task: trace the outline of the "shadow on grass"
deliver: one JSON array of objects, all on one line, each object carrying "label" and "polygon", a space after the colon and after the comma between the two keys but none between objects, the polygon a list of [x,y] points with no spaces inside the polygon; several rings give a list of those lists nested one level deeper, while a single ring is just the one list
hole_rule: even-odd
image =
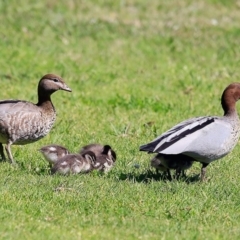
[{"label": "shadow on grass", "polygon": [[[147,184],[153,181],[165,181],[163,182],[172,181],[176,181],[176,179],[175,177],[169,178],[165,175],[163,174],[158,174],[154,173],[150,170],[149,170],[144,173],[138,175],[135,173],[134,172],[130,173],[121,173],[119,177],[119,180],[123,181],[127,181],[143,183]],[[194,182],[198,182],[200,181],[199,174],[192,176],[181,176],[177,181],[185,182],[189,184]]]},{"label": "shadow on grass", "polygon": [[[120,173],[119,177],[117,179],[121,181],[129,181],[134,182],[143,183],[147,184],[152,182],[153,181],[161,181],[165,182],[170,181],[176,181],[176,179],[174,175],[172,178],[168,178],[168,176],[160,173],[155,173],[150,170],[148,170],[144,173],[139,174],[133,171],[134,172],[126,173]],[[52,175],[49,167],[37,167],[31,164],[26,165],[22,162],[18,162],[10,166],[23,171],[32,172],[33,174],[40,175]],[[181,182],[185,182],[189,184],[192,183],[196,182],[200,182],[199,174],[192,176],[181,176],[177,181]],[[94,171],[88,174],[95,176],[104,176],[104,174],[97,171]],[[0,159],[0,163],[6,163],[6,161],[1,161]]]}]

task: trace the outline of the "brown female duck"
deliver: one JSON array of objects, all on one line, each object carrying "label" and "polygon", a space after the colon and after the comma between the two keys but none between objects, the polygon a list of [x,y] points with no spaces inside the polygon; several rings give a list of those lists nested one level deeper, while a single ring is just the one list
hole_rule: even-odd
[{"label": "brown female duck", "polygon": [[40,79],[38,86],[38,103],[36,104],[27,101],[17,100],[6,100],[0,101],[0,153],[3,160],[5,157],[2,144],[6,144],[6,151],[9,159],[11,163],[15,163],[11,151],[11,145],[22,145],[34,142],[42,138],[48,134],[52,127],[55,121],[56,117],[56,113],[55,109],[51,100],[51,94],[58,90],[62,90],[66,91],[71,92],[71,90],[65,83],[62,78],[56,75],[52,74],[47,74]]}]

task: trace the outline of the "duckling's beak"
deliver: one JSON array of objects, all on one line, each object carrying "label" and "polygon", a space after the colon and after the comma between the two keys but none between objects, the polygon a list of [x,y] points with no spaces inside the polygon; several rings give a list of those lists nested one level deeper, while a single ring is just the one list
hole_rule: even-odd
[{"label": "duckling's beak", "polygon": [[70,92],[72,92],[72,91],[66,84],[60,89],[62,90]]}]

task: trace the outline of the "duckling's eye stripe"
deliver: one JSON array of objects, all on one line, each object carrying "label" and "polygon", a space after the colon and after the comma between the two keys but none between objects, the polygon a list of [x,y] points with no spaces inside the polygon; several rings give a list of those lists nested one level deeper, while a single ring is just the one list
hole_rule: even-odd
[{"label": "duckling's eye stripe", "polygon": [[[198,122],[198,125],[194,126],[195,127],[190,128],[191,126],[192,125],[188,126],[185,125],[172,130],[170,133],[157,140],[158,143],[154,150],[154,152],[160,152],[177,142],[179,140],[201,129],[202,129],[210,124],[214,122],[214,118],[208,118],[206,121],[202,122]],[[169,137],[169,139],[165,139],[168,137]],[[173,135],[172,137],[169,135]],[[188,127],[185,129],[183,128]],[[162,142],[163,140],[163,144]]]}]

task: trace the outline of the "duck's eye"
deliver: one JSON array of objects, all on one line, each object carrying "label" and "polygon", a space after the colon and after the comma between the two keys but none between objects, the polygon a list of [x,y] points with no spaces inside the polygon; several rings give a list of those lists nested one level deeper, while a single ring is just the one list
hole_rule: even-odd
[{"label": "duck's eye", "polygon": [[53,80],[54,82],[58,82],[60,81],[56,78],[54,78]]}]

